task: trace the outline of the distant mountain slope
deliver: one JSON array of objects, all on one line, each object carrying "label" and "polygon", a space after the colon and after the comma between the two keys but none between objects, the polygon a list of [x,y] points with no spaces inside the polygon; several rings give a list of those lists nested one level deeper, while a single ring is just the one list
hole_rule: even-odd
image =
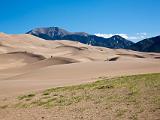
[{"label": "distant mountain slope", "polygon": [[153,37],[151,38],[145,39],[134,44],[129,47],[130,49],[138,51],[147,52],[160,52],[160,36],[155,36],[157,37]]},{"label": "distant mountain slope", "polygon": [[70,32],[65,30],[58,27],[48,27],[44,28],[36,28],[26,33],[26,34],[30,34],[47,40],[65,40],[78,41],[85,44],[90,44],[95,46],[99,46],[111,48],[127,48],[134,43],[121,37],[121,36],[116,35],[110,38],[107,38],[99,37],[95,35],[91,35],[87,33],[83,32]]}]

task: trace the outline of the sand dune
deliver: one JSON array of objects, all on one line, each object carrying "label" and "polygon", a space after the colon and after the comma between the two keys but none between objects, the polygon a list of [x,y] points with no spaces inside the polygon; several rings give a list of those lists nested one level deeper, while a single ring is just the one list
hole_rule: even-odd
[{"label": "sand dune", "polygon": [[23,52],[12,52],[8,53],[0,54],[0,70],[3,69],[11,68],[16,67],[16,68],[24,65],[36,62],[40,60],[46,59],[44,57],[40,55],[36,55],[31,53]]},{"label": "sand dune", "polygon": [[96,79],[103,76],[110,77],[122,75],[140,74],[147,73],[160,72],[160,53],[146,53],[129,50],[119,49],[112,49],[100,47],[86,45],[78,42],[63,40],[47,41],[36,37],[31,35],[8,35],[0,32],[0,97],[2,96],[18,94],[25,92],[30,91],[38,90],[50,87],[68,85],[76,84],[98,80]]},{"label": "sand dune", "polygon": [[155,72],[158,70],[160,70],[159,65],[160,64],[156,61],[152,63],[152,61],[141,61],[137,62],[127,61],[119,61],[115,62],[93,62],[83,63],[79,63],[64,65],[59,66],[59,65],[54,66],[50,66],[43,69],[39,69],[33,72],[33,71],[26,74],[16,76],[15,79],[13,76],[12,79],[21,80],[36,80],[34,79],[42,80],[46,80],[63,79],[67,79],[78,78],[82,79],[89,78],[96,78],[101,76],[120,75],[131,74],[132,72],[137,73],[143,72],[144,71],[148,72],[152,71]]},{"label": "sand dune", "polygon": [[[22,53],[16,52],[16,54],[15,52],[16,56],[12,56],[17,58],[18,59],[14,59],[12,58],[12,62],[10,61],[6,61],[8,62],[4,61],[7,63],[1,62],[2,65],[1,66],[0,72],[1,78],[1,80],[3,76],[3,79],[7,79],[11,78],[12,80],[12,77],[18,75],[23,74],[28,72],[37,70],[38,69],[47,67],[47,66],[68,64],[79,62],[80,61],[73,60],[75,59],[61,57],[47,58],[46,59],[42,56],[28,53],[27,54],[31,57],[31,59],[27,57],[25,60],[26,54],[27,53]],[[13,54],[13,53],[7,53],[7,56],[9,54]],[[2,54],[2,56],[5,56],[6,54]],[[22,59],[19,58],[23,57],[23,62]],[[6,60],[6,58],[3,58],[3,60]],[[17,56],[17,53],[19,55]],[[26,62],[30,61],[29,62],[29,63]],[[11,58],[10,56],[9,58]],[[24,56],[21,56],[22,55]]]}]

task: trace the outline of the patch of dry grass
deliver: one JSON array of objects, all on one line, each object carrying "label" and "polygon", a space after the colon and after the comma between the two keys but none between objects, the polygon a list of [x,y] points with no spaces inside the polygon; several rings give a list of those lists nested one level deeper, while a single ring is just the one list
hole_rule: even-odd
[{"label": "patch of dry grass", "polygon": [[[99,110],[114,113],[115,118],[122,119],[126,118],[135,120],[139,118],[140,115],[147,114],[153,114],[157,116],[160,110],[160,74],[146,74],[142,75],[137,75],[120,77],[116,78],[99,80],[93,83],[64,87],[60,87],[48,89],[40,93],[35,94],[31,94],[20,96],[17,98],[16,105],[13,106],[19,108],[28,108],[37,107],[52,108],[56,106],[65,107],[74,105],[75,106],[79,104],[80,103],[86,104],[91,103],[96,106]],[[9,106],[5,106],[6,109]],[[104,106],[100,108],[99,107],[99,106]],[[9,105],[12,106],[14,105]]]}]

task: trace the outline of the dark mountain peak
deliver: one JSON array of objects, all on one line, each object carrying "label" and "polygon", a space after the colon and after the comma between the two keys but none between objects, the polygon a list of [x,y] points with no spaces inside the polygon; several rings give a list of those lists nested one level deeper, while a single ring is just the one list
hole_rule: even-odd
[{"label": "dark mountain peak", "polygon": [[44,27],[42,28],[37,28],[30,30],[32,31],[27,32],[27,34],[30,34],[38,36],[41,35],[48,35],[49,37],[50,39],[50,37],[59,36],[64,36],[72,33],[70,32],[69,32],[61,28],[57,27]]},{"label": "dark mountain peak", "polygon": [[40,37],[44,39],[50,40],[61,39],[66,38],[64,39],[69,39],[73,40],[72,39],[71,37],[80,36],[85,37],[89,36],[89,34],[84,32],[70,32],[64,29],[58,27],[52,26],[54,27],[45,27],[32,29],[32,30],[26,33],[26,34],[30,34]]},{"label": "dark mountain peak", "polygon": [[115,35],[110,38],[115,39],[124,40],[126,39],[119,35]]},{"label": "dark mountain peak", "polygon": [[160,36],[155,36],[157,37],[147,38],[134,44],[129,47],[130,49],[138,51],[147,52],[160,52]]},{"label": "dark mountain peak", "polygon": [[149,38],[147,39],[158,39],[159,40],[160,39],[160,35],[157,36]]}]

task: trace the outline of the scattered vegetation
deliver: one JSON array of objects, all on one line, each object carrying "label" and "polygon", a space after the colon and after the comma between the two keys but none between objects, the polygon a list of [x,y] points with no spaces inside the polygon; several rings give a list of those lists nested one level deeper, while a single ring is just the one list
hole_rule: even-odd
[{"label": "scattered vegetation", "polygon": [[126,111],[127,113],[127,110],[123,110],[120,109],[116,110],[116,116],[119,117],[123,116],[125,113]]},{"label": "scattered vegetation", "polygon": [[31,99],[31,98],[35,96],[35,94],[27,94],[29,95],[24,95],[16,97],[19,99],[17,100],[21,100],[26,99],[27,101]]},{"label": "scattered vegetation", "polygon": [[[61,107],[66,106],[76,105],[79,103],[85,103],[83,104],[91,103],[96,106],[97,106],[96,109],[102,109],[102,111],[112,111],[115,115],[116,118],[120,118],[122,119],[127,116],[128,116],[129,119],[133,119],[134,120],[138,119],[138,115],[143,113],[147,114],[147,112],[153,112],[156,114],[160,109],[160,73],[156,73],[158,74],[149,74],[139,75],[127,76],[109,79],[105,78],[100,78],[102,79],[92,83],[91,83],[72,86],[64,87],[60,87],[48,89],[42,92],[35,94],[31,94],[20,96],[17,98],[17,102],[15,106],[16,107],[21,108],[36,107],[40,107],[51,108],[57,106]],[[9,107],[7,106],[1,107],[4,108]]]}]

